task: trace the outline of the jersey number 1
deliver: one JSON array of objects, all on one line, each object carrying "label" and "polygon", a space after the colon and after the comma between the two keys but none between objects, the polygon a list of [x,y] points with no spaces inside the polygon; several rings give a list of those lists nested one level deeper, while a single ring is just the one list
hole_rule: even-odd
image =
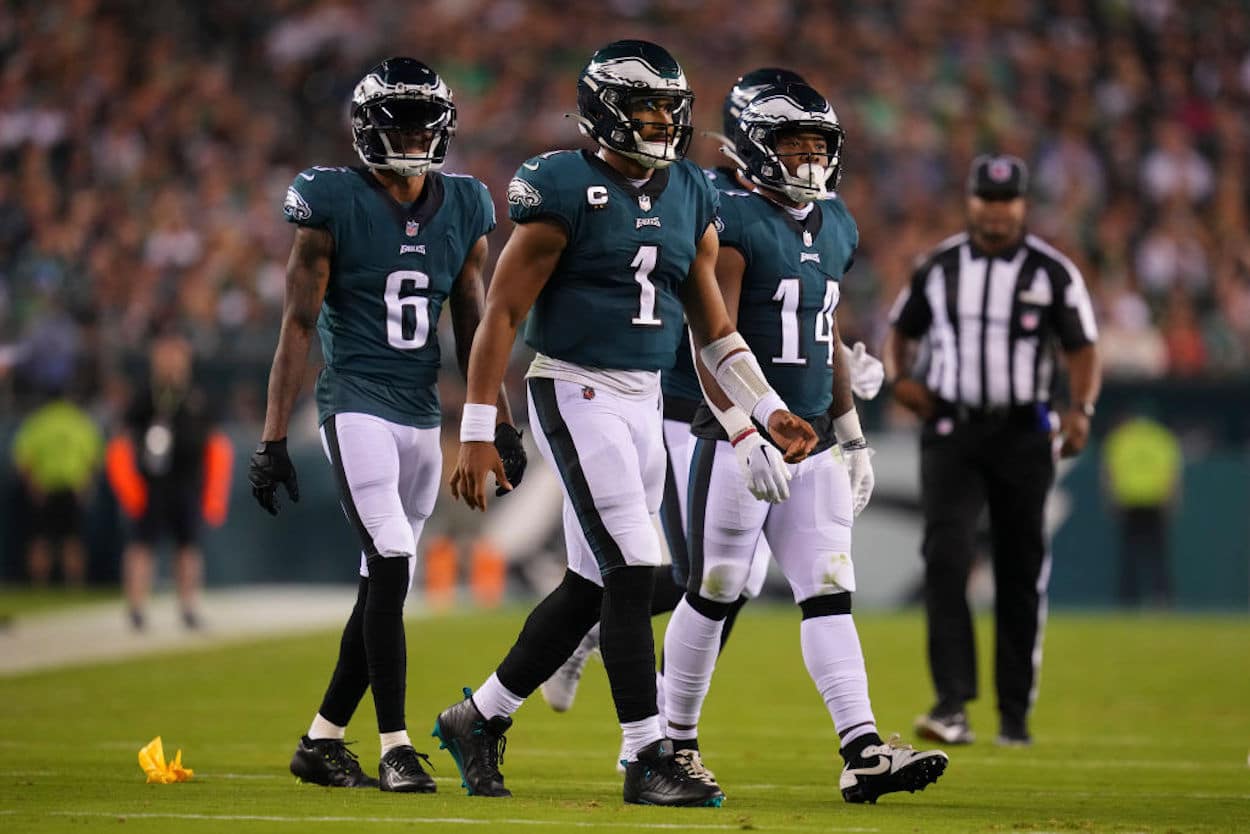
[{"label": "jersey number 1", "polygon": [[387,312],[387,341],[390,346],[399,349],[415,349],[424,346],[429,336],[429,298],[416,292],[428,289],[430,282],[429,275],[418,271],[402,270],[388,274],[384,295]]},{"label": "jersey number 1", "polygon": [[633,279],[640,287],[639,311],[631,323],[637,326],[662,326],[663,322],[655,316],[656,298],[656,289],[649,277],[657,264],[659,247],[654,245],[641,245],[638,250],[630,266],[637,268]]}]

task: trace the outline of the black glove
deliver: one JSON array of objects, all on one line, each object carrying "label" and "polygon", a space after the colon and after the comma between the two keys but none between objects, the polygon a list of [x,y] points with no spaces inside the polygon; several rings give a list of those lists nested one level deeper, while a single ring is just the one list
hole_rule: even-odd
[{"label": "black glove", "polygon": [[248,476],[252,487],[252,493],[262,508],[274,516],[278,515],[279,505],[277,486],[283,484],[292,502],[299,502],[299,489],[295,470],[288,456],[286,446],[286,438],[274,441],[262,441],[253,453],[250,459]]},{"label": "black glove", "polygon": [[[500,423],[496,425],[494,444],[503,464],[506,476],[514,489],[521,483],[527,464],[527,457],[521,441],[522,433],[508,423]],[[509,491],[497,486],[496,496],[504,496]]]}]

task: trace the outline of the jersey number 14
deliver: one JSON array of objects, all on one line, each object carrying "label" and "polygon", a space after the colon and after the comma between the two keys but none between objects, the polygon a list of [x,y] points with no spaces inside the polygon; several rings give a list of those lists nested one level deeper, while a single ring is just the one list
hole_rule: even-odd
[{"label": "jersey number 14", "polygon": [[[781,355],[772,357],[772,363],[782,365],[807,365],[807,358],[801,354],[799,309],[801,296],[801,280],[797,278],[785,278],[780,280],[772,300],[780,302],[781,346]],[[822,307],[815,319],[814,339],[817,344],[825,343],[827,347],[827,365],[833,367],[833,315],[839,299],[839,283],[827,279]]]}]

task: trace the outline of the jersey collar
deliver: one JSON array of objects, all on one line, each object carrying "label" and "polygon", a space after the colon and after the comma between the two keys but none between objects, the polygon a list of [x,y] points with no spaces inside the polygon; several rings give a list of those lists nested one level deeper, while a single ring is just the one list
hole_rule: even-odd
[{"label": "jersey collar", "polygon": [[770,206],[781,218],[798,236],[802,237],[804,232],[808,233],[814,244],[823,226],[823,220],[824,214],[818,201],[814,202],[812,211],[800,221],[795,218],[781,205],[762,194],[758,194],[759,198],[766,201]]},{"label": "jersey collar", "polygon": [[413,221],[424,227],[442,205],[445,195],[445,187],[441,173],[431,171],[426,174],[426,182],[418,199],[406,206],[395,199],[375,177],[364,167],[353,168],[370,187],[374,189],[395,214],[401,222]]},{"label": "jersey collar", "polygon": [[583,158],[594,168],[605,175],[615,184],[632,197],[645,196],[649,197],[654,203],[664,191],[669,179],[670,168],[654,170],[651,176],[641,188],[636,187],[618,171],[605,161],[584,149],[580,151]]}]

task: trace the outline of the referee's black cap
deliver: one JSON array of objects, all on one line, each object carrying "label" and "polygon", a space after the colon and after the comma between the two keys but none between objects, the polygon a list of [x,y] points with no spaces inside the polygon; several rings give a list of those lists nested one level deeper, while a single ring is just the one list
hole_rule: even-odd
[{"label": "referee's black cap", "polygon": [[1010,199],[1026,196],[1028,189],[1028,169],[1023,160],[1011,155],[980,155],[973,161],[967,183],[967,193],[986,199]]}]

